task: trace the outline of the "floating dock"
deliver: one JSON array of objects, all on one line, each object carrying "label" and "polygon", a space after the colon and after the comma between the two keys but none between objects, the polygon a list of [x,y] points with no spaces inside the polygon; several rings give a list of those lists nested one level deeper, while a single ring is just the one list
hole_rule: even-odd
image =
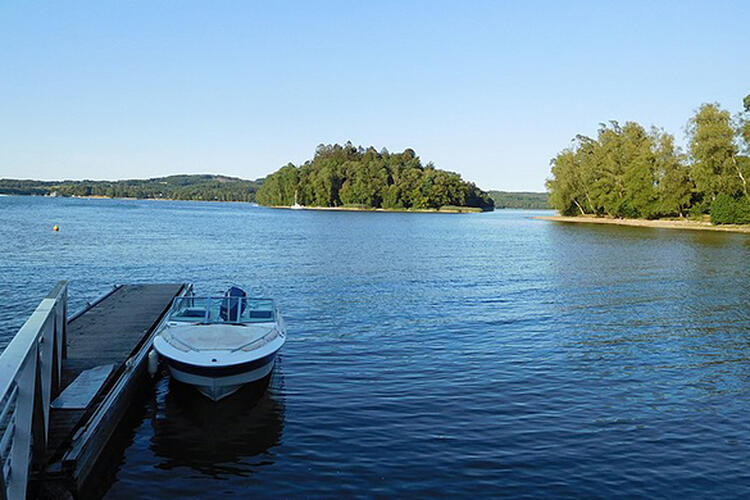
[{"label": "floating dock", "polygon": [[41,303],[0,356],[0,500],[24,498],[28,496],[62,497],[81,496],[106,447],[133,400],[144,389],[149,350],[174,298],[192,291],[190,283],[119,285],[72,317],[67,318],[67,282],[60,282]]}]

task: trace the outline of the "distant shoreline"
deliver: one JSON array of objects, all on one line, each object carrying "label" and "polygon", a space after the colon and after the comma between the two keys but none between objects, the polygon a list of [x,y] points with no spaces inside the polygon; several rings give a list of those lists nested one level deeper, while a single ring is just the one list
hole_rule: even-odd
[{"label": "distant shoreline", "polygon": [[[480,213],[484,212],[482,209],[474,207],[463,207],[432,209],[395,209],[373,208],[347,207],[331,207],[309,206],[303,206],[295,210],[331,211],[375,212],[411,213],[449,213],[453,214],[470,213]],[[294,210],[291,206],[280,206],[265,206],[268,208]]]},{"label": "distant shoreline", "polygon": [[[130,201],[169,201],[192,202],[231,203],[239,203],[254,204],[260,207],[292,210],[292,206],[272,206],[262,205],[252,201],[230,200],[210,200],[163,198],[112,197],[97,195],[79,196],[81,195],[65,196],[33,195],[34,194],[0,194],[0,196],[27,196],[44,198],[73,199],[89,199],[98,200],[102,199]],[[483,213],[482,209],[475,207],[462,207],[431,209],[395,209],[373,208],[349,207],[331,207],[303,206],[298,210],[332,211],[375,212],[410,213],[443,213],[450,214]]]},{"label": "distant shoreline", "polygon": [[709,222],[685,220],[657,220],[635,219],[621,219],[586,216],[564,216],[557,215],[553,216],[535,216],[533,219],[567,223],[607,224],[614,225],[638,227],[645,227],[665,229],[678,229],[712,231],[742,233],[750,234],[750,225],[715,225]]},{"label": "distant shoreline", "polygon": [[246,203],[248,204],[257,203],[253,201],[231,200],[214,200],[192,199],[166,198],[167,197],[157,198],[116,197],[97,195],[92,195],[82,196],[78,195],[66,196],[59,195],[57,196],[33,194],[0,193],[0,197],[34,197],[41,198],[64,199],[105,200],[140,201],[169,201],[192,202],[232,203]]},{"label": "distant shoreline", "polygon": [[41,197],[54,198],[83,199],[102,199],[117,200],[140,201],[169,201],[192,202],[232,203],[245,203],[250,204],[252,203],[257,203],[253,201],[231,200],[214,200],[192,199],[166,198],[167,197],[157,198],[146,198],[124,197],[112,197],[96,195],[92,195],[88,196],[43,196]]}]

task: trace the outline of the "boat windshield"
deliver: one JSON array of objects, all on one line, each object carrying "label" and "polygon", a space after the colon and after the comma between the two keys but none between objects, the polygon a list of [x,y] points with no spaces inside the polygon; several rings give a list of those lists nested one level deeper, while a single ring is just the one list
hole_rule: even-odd
[{"label": "boat windshield", "polygon": [[274,300],[264,298],[230,297],[205,297],[192,296],[188,297],[179,297],[174,299],[169,315],[168,321],[196,323],[224,323],[237,324],[274,322],[276,318]]}]

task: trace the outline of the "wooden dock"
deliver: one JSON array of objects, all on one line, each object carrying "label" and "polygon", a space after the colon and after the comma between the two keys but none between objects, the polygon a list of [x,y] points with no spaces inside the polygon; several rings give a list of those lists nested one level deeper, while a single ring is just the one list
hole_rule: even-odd
[{"label": "wooden dock", "polygon": [[0,470],[0,499],[32,496],[81,495],[99,459],[134,397],[146,387],[145,378],[148,354],[153,340],[174,298],[191,292],[191,284],[143,284],[118,286],[71,318],[67,318],[67,284],[62,281],[42,303],[0,356]]}]

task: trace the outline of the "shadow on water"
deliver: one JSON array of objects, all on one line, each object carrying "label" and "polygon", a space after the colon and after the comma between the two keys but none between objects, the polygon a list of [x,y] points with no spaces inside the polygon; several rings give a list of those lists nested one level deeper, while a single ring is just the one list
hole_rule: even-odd
[{"label": "shadow on water", "polygon": [[[105,496],[118,498],[120,493],[109,490],[123,472],[122,468],[126,461],[125,450],[133,444],[139,427],[150,421],[153,432],[151,449],[155,455],[163,459],[155,468],[173,472],[182,466],[197,471],[209,477],[248,476],[257,467],[273,464],[273,460],[268,451],[281,442],[284,423],[284,405],[280,395],[283,390],[283,375],[278,364],[273,375],[256,384],[248,386],[220,402],[211,401],[190,386],[175,381],[166,375],[154,384],[147,377],[143,378],[143,390],[139,392],[117,431],[107,444],[106,450],[87,483],[82,488],[79,499],[96,499]],[[32,490],[32,496],[38,495],[56,498],[54,492]]]},{"label": "shadow on water", "polygon": [[163,460],[155,467],[165,470],[187,467],[212,477],[220,477],[228,475],[250,475],[254,468],[274,463],[268,451],[281,442],[284,423],[284,407],[279,388],[283,381],[278,365],[273,376],[258,384],[246,387],[219,402],[211,401],[192,387],[169,379],[168,390],[156,395],[156,409],[151,420],[153,431],[151,446],[152,452]]},{"label": "shadow on water", "polygon": [[[117,475],[124,461],[126,449],[133,444],[139,424],[147,417],[149,399],[154,389],[153,381],[143,374],[139,383],[140,389],[136,393],[118,428],[107,443],[105,448],[89,476],[87,482],[82,485],[77,498],[81,500],[85,500],[102,498],[110,488],[117,481]],[[39,492],[40,498],[60,498],[54,491],[50,492],[44,491]],[[32,491],[31,498],[35,496]]]}]

